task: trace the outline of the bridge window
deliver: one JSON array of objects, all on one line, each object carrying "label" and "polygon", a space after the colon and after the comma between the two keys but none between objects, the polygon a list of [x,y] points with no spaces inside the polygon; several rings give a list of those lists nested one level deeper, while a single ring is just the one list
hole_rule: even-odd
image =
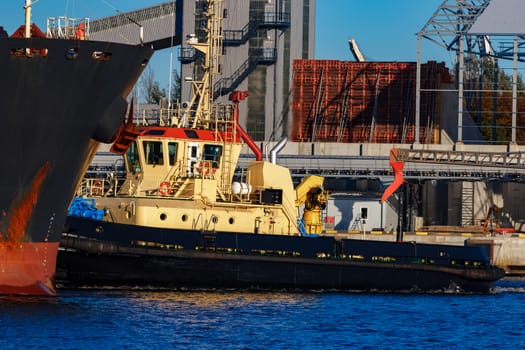
[{"label": "bridge window", "polygon": [[162,146],[162,142],[158,141],[144,141],[143,143],[144,153],[146,157],[146,164],[151,165],[163,165],[164,163],[163,151]]},{"label": "bridge window", "polygon": [[175,165],[177,161],[177,157],[178,143],[174,142],[170,142],[168,143],[168,147],[169,165],[171,166]]},{"label": "bridge window", "polygon": [[141,172],[141,168],[139,160],[139,158],[137,150],[137,145],[134,141],[129,148],[126,153],[127,165],[128,168],[127,171],[133,173],[139,173]]},{"label": "bridge window", "polygon": [[222,153],[222,146],[217,145],[205,144],[204,147],[203,153],[202,160],[209,161],[211,161],[212,167],[213,168],[218,168],[220,160]]}]

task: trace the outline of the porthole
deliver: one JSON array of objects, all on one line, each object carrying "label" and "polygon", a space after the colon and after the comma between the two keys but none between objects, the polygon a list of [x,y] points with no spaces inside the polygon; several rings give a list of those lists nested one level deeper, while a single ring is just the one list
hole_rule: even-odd
[{"label": "porthole", "polygon": [[165,213],[161,213],[163,214],[160,214],[160,220],[163,221],[167,219],[167,215]]},{"label": "porthole", "polygon": [[230,217],[228,221],[230,225],[231,223],[231,225],[234,224],[235,221],[233,217]]},{"label": "porthole", "polygon": [[69,48],[66,52],[66,59],[71,60],[73,60],[77,58],[78,56],[78,49],[76,48]]},{"label": "porthole", "polygon": [[110,52],[97,51],[93,51],[92,55],[91,56],[93,60],[100,61],[108,61],[111,57],[112,53]]},{"label": "porthole", "polygon": [[185,213],[181,218],[183,222],[186,222],[188,219],[188,217]]},{"label": "porthole", "polygon": [[218,220],[218,217],[214,215],[213,215],[211,219],[211,221],[215,224],[217,224]]}]

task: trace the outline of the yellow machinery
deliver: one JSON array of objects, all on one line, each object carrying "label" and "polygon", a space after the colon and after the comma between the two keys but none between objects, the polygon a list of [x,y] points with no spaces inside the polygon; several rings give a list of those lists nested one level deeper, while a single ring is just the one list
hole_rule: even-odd
[{"label": "yellow machinery", "polygon": [[328,201],[328,197],[329,193],[323,188],[324,178],[320,176],[310,175],[303,179],[303,180],[296,188],[296,206],[299,207],[304,204],[305,205],[304,210],[303,217],[305,228],[308,233],[319,234],[322,232],[323,228],[322,215],[321,211],[325,209]]}]

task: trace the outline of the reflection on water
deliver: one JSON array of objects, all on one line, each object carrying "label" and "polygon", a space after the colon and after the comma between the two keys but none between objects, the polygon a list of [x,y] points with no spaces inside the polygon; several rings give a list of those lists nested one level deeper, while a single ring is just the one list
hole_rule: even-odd
[{"label": "reflection on water", "polygon": [[[9,305],[18,307],[34,305],[56,307],[62,304],[76,304],[77,299],[88,298],[88,299],[107,298],[113,299],[118,298],[124,298],[135,305],[151,303],[167,305],[171,304],[180,307],[194,307],[214,309],[219,309],[229,307],[243,307],[251,305],[270,305],[274,304],[289,305],[316,303],[319,295],[337,294],[348,295],[364,294],[372,295],[376,294],[395,295],[419,294],[412,291],[390,293],[384,292],[340,291],[327,290],[293,291],[284,290],[280,291],[251,290],[233,289],[191,289],[165,290],[137,288],[128,287],[124,288],[103,287],[96,289],[89,288],[76,290],[60,289],[57,297],[39,296],[0,295],[0,307],[5,307]],[[525,277],[510,277],[498,281],[490,294],[515,293],[525,293]],[[423,294],[454,294],[453,291],[438,291],[434,293],[429,292]]]},{"label": "reflection on water", "polygon": [[[0,349],[43,348],[76,349],[109,348],[144,349],[151,348],[275,349],[294,348],[309,349],[332,348],[380,348],[389,343],[396,349],[421,348],[431,339],[430,348],[456,348],[459,343],[464,348],[492,347],[504,338],[508,346],[522,344],[523,334],[513,326],[517,320],[525,319],[525,279],[505,279],[495,284],[494,293],[481,295],[386,293],[368,293],[321,291],[304,292],[227,290],[188,290],[166,291],[108,289],[100,290],[60,290],[58,297],[22,297],[0,296],[0,319],[3,335],[0,339]],[[479,330],[488,328],[498,329],[498,333],[484,332],[485,338],[479,336]],[[400,330],[410,329],[400,338]]]},{"label": "reflection on water", "polygon": [[525,277],[507,277],[494,284],[493,291],[494,294],[511,293],[525,293]]},{"label": "reflection on water", "polygon": [[316,301],[312,294],[277,292],[250,292],[234,290],[230,291],[226,290],[210,291],[187,291],[165,292],[132,292],[127,294],[130,299],[133,303],[146,303],[153,302],[158,303],[177,304],[181,307],[194,307],[212,309],[218,309],[235,307],[258,306],[274,304],[287,305],[302,304]]},{"label": "reflection on water", "polygon": [[[318,290],[304,291],[276,291],[229,289],[191,289],[165,290],[137,288],[128,287],[124,288],[103,287],[96,289],[80,289],[76,290],[60,289],[57,297],[36,296],[0,295],[0,307],[12,306],[19,307],[34,305],[56,307],[62,304],[76,304],[78,300],[89,299],[110,299],[123,298],[134,304],[146,304],[150,303],[167,305],[171,304],[180,307],[194,307],[216,309],[231,307],[240,307],[277,304],[284,305],[292,305],[314,303],[318,302],[318,296],[334,294],[349,295],[363,294],[368,295],[382,294],[387,295],[396,295],[419,294],[409,291],[392,293],[376,292]],[[514,293],[525,293],[525,277],[508,277],[497,282],[494,286],[491,294]],[[455,294],[441,291],[437,294]]]},{"label": "reflection on water", "polygon": [[36,296],[14,295],[0,295],[0,305],[9,304],[48,304],[55,305],[57,302],[57,298],[48,296]]}]

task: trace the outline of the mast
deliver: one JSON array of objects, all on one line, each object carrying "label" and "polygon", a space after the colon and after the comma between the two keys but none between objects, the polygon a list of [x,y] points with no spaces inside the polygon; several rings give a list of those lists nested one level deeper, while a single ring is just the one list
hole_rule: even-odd
[{"label": "mast", "polygon": [[24,9],[25,11],[25,30],[24,37],[26,38],[30,38],[31,36],[31,30],[30,26],[31,22],[31,7],[32,5],[31,0],[26,0],[25,3]]},{"label": "mast", "polygon": [[192,107],[195,102],[198,103],[195,116],[192,127],[202,126],[209,127],[212,114],[213,98],[213,89],[215,77],[220,74],[220,70],[222,57],[222,34],[223,0],[206,0],[201,3],[203,3],[202,14],[206,19],[206,41],[201,43],[198,40],[194,35],[186,42],[204,55],[204,61],[202,67],[203,74],[201,81],[192,81],[192,100],[188,107]]}]

